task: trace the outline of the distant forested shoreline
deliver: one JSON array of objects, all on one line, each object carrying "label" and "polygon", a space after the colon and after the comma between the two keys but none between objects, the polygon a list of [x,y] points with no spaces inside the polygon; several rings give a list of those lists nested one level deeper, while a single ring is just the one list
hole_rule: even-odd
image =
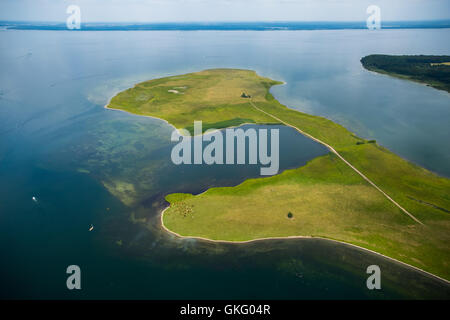
[{"label": "distant forested shoreline", "polygon": [[361,60],[362,65],[369,70],[419,82],[424,83],[437,89],[444,90],[450,93],[450,56],[418,55],[402,55],[400,56],[375,54],[364,57]]}]

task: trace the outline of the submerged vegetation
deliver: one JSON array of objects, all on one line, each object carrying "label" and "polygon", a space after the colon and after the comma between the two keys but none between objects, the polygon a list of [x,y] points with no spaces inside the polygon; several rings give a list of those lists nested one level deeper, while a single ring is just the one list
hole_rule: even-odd
[{"label": "submerged vegetation", "polygon": [[419,82],[424,83],[437,89],[445,90],[450,93],[450,56],[417,55],[413,56],[405,55],[401,56],[383,55],[370,55],[361,59],[361,62],[364,67],[369,70]]},{"label": "submerged vegetation", "polygon": [[[245,123],[279,123],[278,119],[295,127],[329,145],[403,207],[423,223],[419,224],[410,218],[333,153],[312,160],[305,166],[266,178],[250,179],[235,187],[212,188],[200,195],[182,194],[170,194],[165,197],[171,205],[165,212],[162,219],[167,228],[181,235],[207,238],[217,240],[242,241],[270,237],[305,236],[329,238],[358,245],[392,257],[441,276],[450,279],[450,216],[446,210],[450,209],[450,180],[436,175],[399,157],[376,143],[359,138],[343,127],[325,118],[306,114],[288,108],[277,101],[269,92],[270,87],[282,83],[258,76],[254,71],[230,69],[214,69],[190,74],[147,81],[116,95],[107,107],[142,115],[154,116],[168,121],[176,127],[192,130],[193,120],[203,120],[203,130],[213,127],[218,129]],[[169,92],[176,87],[185,88],[182,95]],[[242,99],[242,91],[252,97]]]}]

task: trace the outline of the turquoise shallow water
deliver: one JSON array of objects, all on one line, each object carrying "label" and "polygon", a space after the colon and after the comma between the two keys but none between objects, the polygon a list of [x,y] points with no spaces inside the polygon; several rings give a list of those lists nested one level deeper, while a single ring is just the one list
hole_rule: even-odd
[{"label": "turquoise shallow water", "polygon": [[[2,298],[338,298],[368,298],[449,297],[449,287],[428,277],[382,258],[346,246],[319,240],[270,241],[236,246],[177,239],[161,231],[158,214],[165,204],[162,197],[167,193],[181,191],[198,193],[213,185],[233,185],[258,174],[259,166],[221,167],[176,167],[169,162],[171,127],[159,120],[140,117],[102,108],[113,94],[143,80],[217,67],[248,68],[288,84],[272,89],[275,96],[282,102],[305,111],[330,117],[362,136],[376,139],[395,152],[442,174],[448,173],[448,95],[427,87],[365,72],[359,65],[360,56],[371,53],[414,53],[425,50],[430,54],[448,53],[448,43],[435,40],[449,35],[447,30],[383,31],[379,33],[368,33],[364,30],[261,32],[106,32],[0,31],[0,232],[0,278]],[[285,169],[303,165],[307,160],[326,152],[322,147],[297,134],[291,129],[278,127],[281,131],[281,167]],[[79,264],[82,270],[82,291],[70,293],[65,287],[65,268],[70,264]],[[365,268],[371,264],[379,264],[383,271],[383,292],[367,291]],[[125,206],[114,194],[118,189],[131,200],[131,206]],[[90,234],[87,228],[92,222],[96,227]],[[37,204],[30,199],[38,196]]]}]

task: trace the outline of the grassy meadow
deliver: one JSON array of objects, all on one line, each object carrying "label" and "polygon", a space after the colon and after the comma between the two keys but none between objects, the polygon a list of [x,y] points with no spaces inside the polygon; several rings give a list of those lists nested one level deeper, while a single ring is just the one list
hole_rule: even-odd
[{"label": "grassy meadow", "polygon": [[169,229],[181,235],[203,237],[216,240],[242,241],[266,237],[309,236],[328,238],[358,245],[382,253],[450,280],[450,180],[436,175],[401,158],[372,141],[368,141],[358,137],[343,127],[325,118],[298,112],[280,104],[269,92],[270,87],[281,83],[267,78],[260,77],[254,71],[229,69],[214,69],[185,75],[147,81],[120,93],[113,98],[108,107],[138,114],[158,117],[166,120],[178,128],[192,129],[194,120],[202,120],[204,130],[211,127],[223,128],[244,123],[278,123],[275,119],[253,107],[246,98],[241,97],[242,92],[251,95],[251,100],[257,107],[330,145],[348,161],[425,225],[420,225],[406,215],[332,153],[312,160],[303,167],[286,171],[276,176],[248,180],[235,187],[213,188],[200,195],[172,194],[165,197],[170,204],[163,216],[163,223]]},{"label": "grassy meadow", "polygon": [[282,83],[265,78],[259,77],[256,73],[245,70],[225,69],[214,69],[190,74],[147,81],[139,84],[116,95],[110,102],[108,107],[123,110],[140,115],[148,115],[164,119],[178,128],[185,128],[193,132],[193,120],[203,120],[203,128],[205,132],[209,127],[218,129],[233,126],[237,126],[244,123],[276,123],[273,119],[259,112],[255,112],[241,96],[244,90],[251,93],[253,102],[264,101],[267,89],[273,85]]}]

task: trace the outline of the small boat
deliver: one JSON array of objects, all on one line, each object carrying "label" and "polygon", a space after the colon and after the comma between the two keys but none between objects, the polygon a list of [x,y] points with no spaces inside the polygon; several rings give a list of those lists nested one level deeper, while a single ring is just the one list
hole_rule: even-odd
[{"label": "small boat", "polygon": [[35,202],[37,202],[37,198],[34,196],[33,195],[32,200]]},{"label": "small boat", "polygon": [[90,224],[89,229],[89,231],[92,231],[94,228],[93,224]]}]

